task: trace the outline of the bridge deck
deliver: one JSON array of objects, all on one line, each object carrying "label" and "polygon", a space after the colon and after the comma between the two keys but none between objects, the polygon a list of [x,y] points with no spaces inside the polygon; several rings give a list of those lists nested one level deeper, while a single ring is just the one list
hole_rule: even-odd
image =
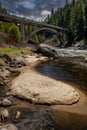
[{"label": "bridge deck", "polygon": [[22,23],[27,25],[32,24],[30,25],[35,25],[39,27],[44,27],[51,28],[57,30],[64,31],[68,32],[68,30],[61,27],[48,24],[44,24],[43,22],[39,22],[28,19],[24,18],[16,17],[18,16],[10,15],[0,14],[0,21],[9,22],[18,24],[16,23]]}]

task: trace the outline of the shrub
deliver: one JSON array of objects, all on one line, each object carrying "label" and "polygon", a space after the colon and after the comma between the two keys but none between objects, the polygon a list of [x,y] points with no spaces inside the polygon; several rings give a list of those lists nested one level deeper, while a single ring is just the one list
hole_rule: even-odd
[{"label": "shrub", "polygon": [[14,40],[11,36],[8,36],[6,40],[7,43],[11,43],[13,46],[15,42]]},{"label": "shrub", "polygon": [[3,22],[0,21],[0,31],[3,32],[4,30]]},{"label": "shrub", "polygon": [[53,42],[57,43],[58,41],[58,37],[55,35],[53,35]]},{"label": "shrub", "polygon": [[38,43],[39,42],[37,34],[35,34],[35,42]]},{"label": "shrub", "polygon": [[21,38],[21,34],[18,27],[15,25],[11,26],[11,28],[9,30],[10,35],[17,41],[19,41]]}]

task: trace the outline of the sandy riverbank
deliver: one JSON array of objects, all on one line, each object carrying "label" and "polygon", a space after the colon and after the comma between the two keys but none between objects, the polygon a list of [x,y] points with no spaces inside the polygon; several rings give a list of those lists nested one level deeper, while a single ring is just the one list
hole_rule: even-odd
[{"label": "sandy riverbank", "polygon": [[[81,94],[79,90],[76,90],[76,88],[73,89],[73,86],[66,83],[64,83],[61,81],[57,81],[50,78],[42,75],[37,72],[34,70],[32,70],[32,66],[33,68],[34,66],[42,61],[46,61],[48,59],[45,57],[38,57],[40,58],[33,56],[29,56],[24,59],[28,62],[29,60],[30,66],[28,67],[24,67],[26,68],[22,69],[21,73],[17,78],[12,81],[11,90],[11,94],[14,95],[18,96],[31,101],[32,102],[36,104],[72,104],[79,101],[80,102],[81,100],[79,95],[81,95],[81,96],[85,94]],[[51,100],[48,100],[49,99]]]},{"label": "sandy riverbank", "polygon": [[[70,103],[68,103],[73,105],[54,105],[54,104],[52,100],[51,101],[50,104],[51,104],[52,101],[53,105],[50,106],[44,106],[44,105],[34,105],[29,103],[29,102],[26,102],[26,100],[18,100],[18,99],[13,98],[13,101],[15,105],[12,107],[9,108],[9,114],[10,114],[10,122],[17,122],[16,125],[18,128],[20,128],[20,130],[23,130],[26,127],[26,130],[32,126],[32,128],[35,128],[35,122],[37,124],[39,123],[42,126],[43,129],[43,122],[42,123],[40,121],[42,121],[43,118],[44,118],[44,121],[46,124],[48,128],[49,119],[47,118],[47,122],[45,122],[47,116],[48,117],[48,115],[49,114],[47,109],[49,108],[49,111],[51,111],[53,113],[49,115],[52,116],[52,120],[57,124],[57,128],[54,129],[56,130],[60,128],[61,130],[65,130],[66,128],[70,127],[71,129],[73,127],[77,129],[79,128],[79,130],[82,130],[84,128],[84,125],[87,128],[86,120],[87,120],[87,98],[85,95],[81,90],[78,89],[79,88],[73,85],[70,85],[71,84],[65,83],[61,81],[57,81],[51,78],[41,75],[39,72],[35,71],[34,66],[36,66],[39,63],[43,61],[47,61],[47,59],[46,58],[42,58],[42,60],[39,58],[31,56],[33,57],[29,56],[24,59],[28,62],[29,61],[30,66],[24,67],[21,69],[21,74],[12,81],[11,90],[13,96],[14,95],[15,96],[15,92],[17,97],[20,97],[19,92],[21,92],[21,94],[26,94],[27,93],[28,96],[29,96],[29,99],[32,98],[32,94],[34,96],[32,101],[33,103],[36,102],[37,104],[38,98],[37,97],[39,96],[36,94],[36,92],[40,92],[41,94],[39,99],[39,103],[42,102],[41,100],[43,100],[44,98],[42,98],[42,96],[45,96],[46,97],[45,99],[47,101],[47,98],[51,95],[50,99],[52,99],[54,95],[57,95],[57,97],[56,98],[59,98],[58,93],[61,94],[61,90],[65,89],[66,91],[65,90],[63,94],[67,94],[67,92],[70,92],[71,95],[71,92],[73,92],[73,94],[76,94],[79,100],[78,101],[76,101],[77,103],[74,103],[74,104]],[[15,119],[15,113],[21,112],[21,114],[18,119]],[[72,101],[70,96],[64,95],[63,96],[67,96],[67,99],[69,98],[69,100],[66,100],[66,101]],[[55,89],[57,89],[59,85],[59,90],[60,92],[57,92],[55,93]],[[60,85],[64,85],[63,89],[61,89]],[[47,111],[45,115],[43,115],[44,111]],[[22,97],[23,99],[27,99],[25,96]],[[72,123],[75,123],[77,126],[73,126],[73,124]],[[50,128],[46,130],[51,130],[51,125]],[[69,88],[69,91],[66,90],[67,88]],[[53,95],[52,96],[50,92],[52,92]],[[28,124],[28,122],[31,122],[31,124]],[[30,113],[32,112],[32,117]],[[39,89],[38,91],[35,88]],[[27,121],[27,125],[25,126],[26,123]],[[66,85],[66,89],[65,89],[65,85]],[[27,115],[25,119],[25,115]],[[38,126],[38,130],[40,127]],[[16,83],[16,86],[14,85]],[[57,85],[57,88],[56,88],[56,85]],[[45,88],[48,87],[48,89]],[[53,89],[50,89],[50,88],[53,88]],[[44,88],[46,91],[44,91]],[[26,114],[26,112],[29,114]],[[32,93],[29,92],[31,91]],[[48,90],[50,90],[50,92]],[[47,91],[49,92],[47,93]],[[47,95],[48,97],[46,97]],[[45,102],[45,104],[47,103]],[[36,108],[38,109],[36,110]],[[38,115],[40,115],[40,117]],[[38,121],[36,122],[36,120]],[[79,126],[81,127],[79,128]],[[36,84],[37,84],[37,87]],[[58,101],[57,101],[58,104]],[[31,58],[31,60],[30,59]],[[53,90],[54,89],[54,91]],[[36,100],[35,99],[36,98]],[[41,108],[41,110],[40,109]],[[43,111],[42,110],[43,109]]]},{"label": "sandy riverbank", "polygon": [[[61,81],[57,81],[48,77],[42,75],[33,69],[33,67],[42,61],[46,61],[49,60],[45,57],[38,57],[40,58],[33,56],[27,56],[29,57],[25,58],[28,63],[29,60],[30,65],[29,67],[25,67],[21,70],[21,74],[17,78],[12,81],[11,86],[11,92],[12,94],[26,99],[30,99],[31,102],[38,104],[58,104],[58,105],[54,106],[52,106],[52,108],[57,109],[63,110],[65,111],[85,113],[87,114],[87,98],[84,93],[80,90],[79,91],[78,86],[71,85],[67,83],[65,83]],[[72,105],[65,105],[64,104],[74,104]],[[52,101],[52,99],[54,96],[55,98]],[[49,98],[50,100],[50,101],[46,99]],[[62,107],[62,105],[59,105],[60,104],[62,104],[64,105]],[[55,99],[58,98],[58,100]],[[83,112],[82,110],[83,108]],[[76,102],[78,103],[75,103]]]}]

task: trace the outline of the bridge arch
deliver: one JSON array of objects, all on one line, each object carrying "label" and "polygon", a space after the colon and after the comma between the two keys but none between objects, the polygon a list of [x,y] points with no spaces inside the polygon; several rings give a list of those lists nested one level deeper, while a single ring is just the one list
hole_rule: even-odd
[{"label": "bridge arch", "polygon": [[57,36],[62,44],[64,41],[62,37],[59,32],[54,29],[50,28],[47,28],[43,27],[45,28],[40,28],[32,32],[31,33],[28,39],[27,38],[27,43],[30,39],[31,37],[32,39],[32,35],[33,36],[37,33],[42,31],[46,31],[45,30],[56,35],[57,35]]}]

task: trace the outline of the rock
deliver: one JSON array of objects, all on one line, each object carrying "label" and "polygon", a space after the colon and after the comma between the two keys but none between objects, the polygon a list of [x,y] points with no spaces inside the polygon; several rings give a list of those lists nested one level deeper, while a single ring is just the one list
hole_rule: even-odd
[{"label": "rock", "polygon": [[27,65],[26,64],[23,60],[18,60],[14,59],[10,64],[9,66],[13,68],[19,68]]},{"label": "rock", "polygon": [[5,86],[6,85],[5,82],[1,81],[0,82],[0,86]]},{"label": "rock", "polygon": [[26,99],[35,104],[51,104],[56,105],[61,104],[65,105],[66,103],[67,105],[75,103],[79,101],[80,97],[78,92],[70,85],[61,81],[58,81],[45,76],[35,72],[31,70],[27,71],[21,74],[18,78],[14,79],[11,86],[11,90],[10,92],[11,94],[16,96],[20,98]]},{"label": "rock", "polygon": [[0,126],[0,130],[18,130],[18,128],[12,124],[6,124],[8,125]]},{"label": "rock", "polygon": [[3,72],[4,72],[5,68],[4,66],[0,66],[0,71]]},{"label": "rock", "polygon": [[1,111],[0,116],[0,120],[2,121],[8,118],[9,118],[9,113],[7,109],[5,109]]},{"label": "rock", "polygon": [[17,70],[11,67],[6,67],[6,69],[12,73],[15,73]]},{"label": "rock", "polygon": [[1,77],[4,81],[6,79],[5,75],[1,72],[0,73],[0,79]]},{"label": "rock", "polygon": [[3,58],[8,65],[12,60],[7,54],[2,54],[1,56],[0,54],[0,58]]},{"label": "rock", "polygon": [[15,118],[18,119],[20,117],[21,113],[22,112],[18,111],[15,113]]},{"label": "rock", "polygon": [[0,105],[1,107],[1,103],[2,103],[0,100]]},{"label": "rock", "polygon": [[40,44],[38,47],[37,52],[40,53],[44,54],[46,56],[57,58],[58,58],[58,54],[56,50],[57,49],[53,47],[45,44]]},{"label": "rock", "polygon": [[5,98],[5,99],[2,100],[1,103],[2,106],[7,107],[12,105],[12,102],[9,100]]}]

